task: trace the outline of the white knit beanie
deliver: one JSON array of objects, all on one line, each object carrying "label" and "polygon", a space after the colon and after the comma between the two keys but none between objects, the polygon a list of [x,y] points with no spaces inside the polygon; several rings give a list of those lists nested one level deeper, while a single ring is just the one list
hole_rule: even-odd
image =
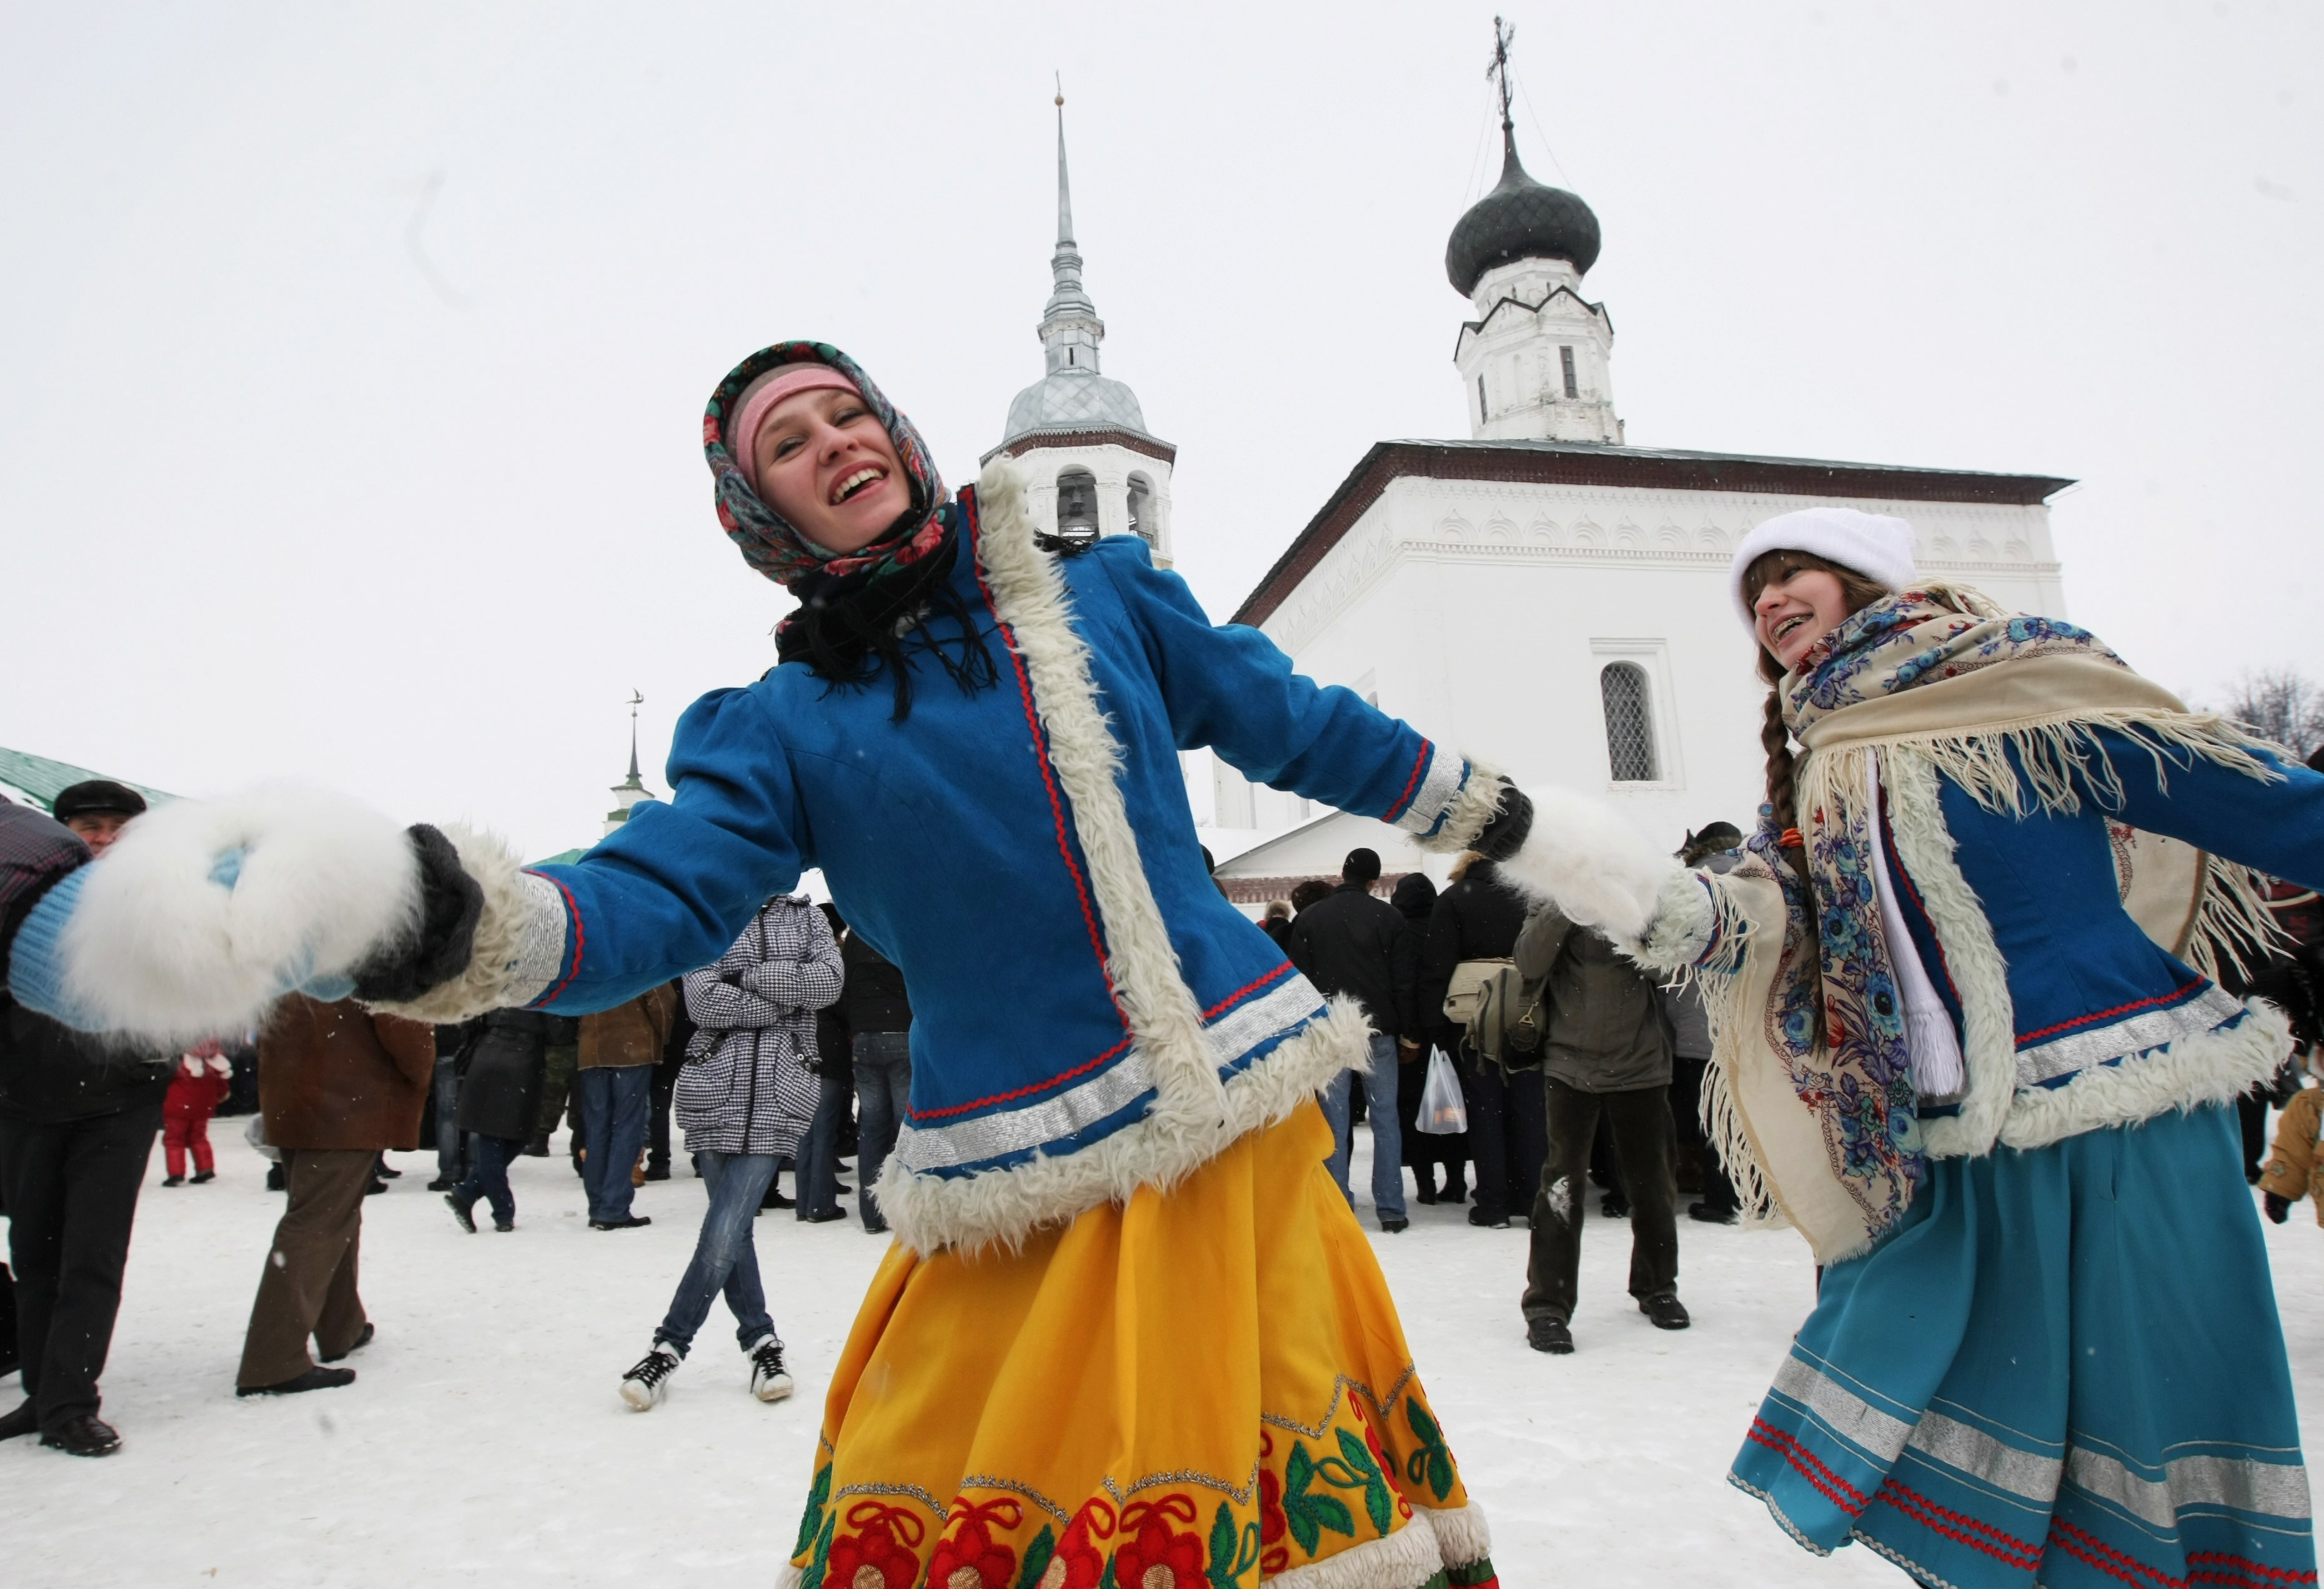
[{"label": "white knit beanie", "polygon": [[1730,595],[1747,629],[1753,626],[1753,614],[1744,589],[1745,574],[1753,562],[1769,551],[1790,550],[1805,552],[1858,573],[1894,593],[1911,586],[1916,576],[1914,532],[1904,519],[1840,507],[1817,507],[1783,514],[1763,521],[1746,535],[1730,562]]}]

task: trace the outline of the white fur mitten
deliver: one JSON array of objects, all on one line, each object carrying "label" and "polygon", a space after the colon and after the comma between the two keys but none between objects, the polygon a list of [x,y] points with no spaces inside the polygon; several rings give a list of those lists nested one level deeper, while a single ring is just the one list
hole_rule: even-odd
[{"label": "white fur mitten", "polygon": [[302,786],[270,784],[221,799],[173,801],[141,815],[101,857],[51,888],[18,932],[9,967],[9,984],[21,1000],[78,1028],[171,1042],[252,1027],[277,997],[297,987],[345,997],[359,970],[401,942],[419,940],[426,904],[421,859],[404,827],[345,796]]},{"label": "white fur mitten", "polygon": [[1523,845],[1499,866],[1500,874],[1527,892],[1549,900],[1576,923],[1598,928],[1618,942],[1634,942],[1645,936],[1665,887],[1682,870],[1674,859],[1656,850],[1625,817],[1601,803],[1565,790],[1551,788],[1532,795],[1532,822]]}]

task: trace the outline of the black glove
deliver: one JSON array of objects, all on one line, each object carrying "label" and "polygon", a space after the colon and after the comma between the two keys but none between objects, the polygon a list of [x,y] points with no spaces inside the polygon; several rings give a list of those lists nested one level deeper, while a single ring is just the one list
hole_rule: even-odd
[{"label": "black glove", "polygon": [[2287,1199],[2279,1195],[2270,1192],[2264,1194],[2264,1205],[2266,1217],[2273,1223],[2282,1226],[2286,1221],[2291,1206]]},{"label": "black glove", "polygon": [[1504,779],[1499,811],[1484,827],[1470,848],[1493,862],[1504,861],[1516,854],[1525,842],[1533,822],[1533,805],[1529,798],[1513,784]]},{"label": "black glove", "polygon": [[408,1002],[461,973],[469,963],[483,905],[483,888],[462,868],[456,849],[439,830],[423,822],[406,830],[420,875],[421,916],[418,934],[392,944],[355,970],[355,997],[366,1002]]}]

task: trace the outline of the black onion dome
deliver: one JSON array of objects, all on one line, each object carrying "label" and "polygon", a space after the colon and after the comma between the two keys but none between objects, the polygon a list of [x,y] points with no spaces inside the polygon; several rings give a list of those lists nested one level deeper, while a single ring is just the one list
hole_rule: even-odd
[{"label": "black onion dome", "polygon": [[1446,253],[1446,271],[1452,285],[1465,296],[1472,293],[1478,280],[1492,267],[1522,258],[1552,258],[1568,261],[1579,273],[1586,273],[1599,256],[1602,241],[1597,216],[1577,195],[1536,182],[1521,168],[1510,133],[1505,127],[1505,163],[1500,181],[1462,216],[1451,234]]}]

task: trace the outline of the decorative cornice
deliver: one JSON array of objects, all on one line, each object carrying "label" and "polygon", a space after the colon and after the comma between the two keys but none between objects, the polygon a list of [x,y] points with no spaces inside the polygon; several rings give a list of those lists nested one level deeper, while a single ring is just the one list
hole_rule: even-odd
[{"label": "decorative cornice", "polygon": [[1478,320],[1463,322],[1456,338],[1455,355],[1456,361],[1463,342],[1471,335],[1481,335],[1485,328],[1504,308],[1513,308],[1536,316],[1560,295],[1570,298],[1590,314],[1603,322],[1609,337],[1615,332],[1609,316],[1602,302],[1592,302],[1583,298],[1570,286],[1561,283],[1549,291],[1539,304],[1527,304],[1520,298],[1511,295],[1501,296]]},{"label": "decorative cornice", "polygon": [[1411,441],[1378,442],[1367,453],[1234,613],[1231,622],[1264,624],[1395,480],[1406,477],[1466,482],[1555,484],[1694,491],[2031,506],[2040,504],[2073,482],[2062,478],[1554,442]]},{"label": "decorative cornice", "polygon": [[1013,439],[982,455],[980,464],[998,456],[1021,457],[1031,452],[1048,448],[1114,445],[1175,465],[1176,445],[1159,439],[1120,428],[1108,427],[1093,429],[1037,430]]}]

